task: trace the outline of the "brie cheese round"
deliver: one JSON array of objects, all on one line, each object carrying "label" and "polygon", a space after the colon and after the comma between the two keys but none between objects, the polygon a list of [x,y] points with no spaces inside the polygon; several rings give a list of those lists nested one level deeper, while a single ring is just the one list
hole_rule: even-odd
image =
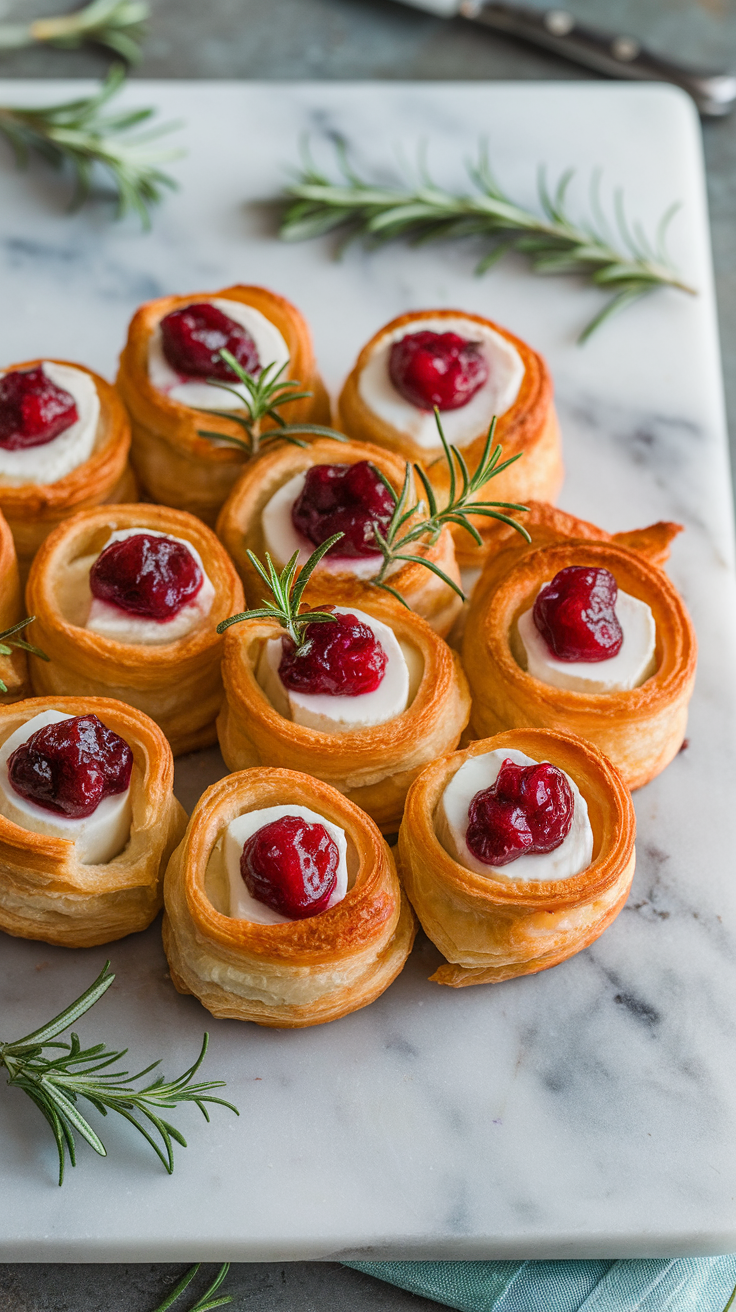
[{"label": "brie cheese round", "polygon": [[89,459],[94,449],[100,414],[100,400],[94,381],[87,373],[79,369],[49,361],[42,361],[42,369],[50,381],[73,396],[79,417],[72,425],[49,442],[21,450],[11,451],[0,448],[0,480],[13,485],[37,484],[44,485],[56,483]]},{"label": "brie cheese round", "polygon": [[390,349],[394,343],[418,331],[451,332],[478,343],[489,367],[487,380],[465,406],[441,412],[442,424],[447,441],[461,447],[487,431],[494,416],[502,417],[516,401],[524,375],[524,364],[516,348],[498,332],[467,318],[434,318],[430,315],[383,335],[375,345],[358,381],[358,390],[362,400],[381,420],[407,435],[424,450],[441,452],[442,448],[433,412],[420,410],[400,394],[392,383],[389,372]]},{"label": "brie cheese round", "polygon": [[[237,410],[243,408],[242,401],[249,396],[245,385],[234,380],[226,384],[233,391],[226,391],[198,378],[185,378],[171,367],[164,354],[160,325],[157,325],[148,342],[148,370],[150,380],[154,387],[172,400],[191,407],[215,410]],[[289,363],[289,351],[283,336],[271,321],[257,309],[240,301],[222,298],[204,297],[192,303],[212,305],[247,331],[255,343],[261,368],[274,363],[278,369]]]},{"label": "brie cheese round", "polygon": [[652,611],[646,603],[620,590],[616,602],[616,611],[623,633],[623,643],[617,655],[599,662],[562,661],[555,657],[534,622],[532,607],[523,613],[518,620],[518,632],[526,655],[528,673],[547,685],[591,694],[601,694],[634,689],[644,683],[656,670],[656,628]]},{"label": "brie cheese round", "polygon": [[84,865],[100,865],[109,862],[123,850],[129,839],[131,820],[130,787],[125,792],[103,798],[93,813],[85,817],[71,818],[52,812],[21,796],[14,789],[10,781],[7,761],[11,754],[41,728],[73,717],[55,710],[49,710],[39,714],[15,731],[0,748],[0,814],[25,830],[74,842],[78,860]]},{"label": "brie cheese round", "polygon": [[184,545],[193,557],[202,571],[203,579],[199,592],[170,619],[161,621],[133,615],[116,606],[94,597],[89,587],[89,572],[97,557],[89,558],[85,575],[87,592],[89,596],[89,609],[85,627],[106,637],[125,644],[160,645],[179,640],[198,628],[210,613],[216,591],[204,568],[201,557],[195,547],[188,541],[141,526],[113,532],[105,545],[141,534],[157,537],[167,537]]},{"label": "brie cheese round", "polygon": [[[292,477],[270,498],[262,513],[262,526],[265,550],[269,552],[276,566],[281,570],[295,553],[299,553],[298,564],[303,567],[316,547],[295,528],[291,515],[292,507],[302,492],[306,479],[306,471]],[[379,552],[364,558],[336,557],[334,549],[320,560],[319,570],[347,573],[361,579],[370,579],[377,574],[382,562]]]},{"label": "brie cheese round", "polygon": [[347,840],[344,830],[310,809],[299,805],[278,805],[245,813],[235,818],[226,828],[224,842],[224,857],[230,896],[229,914],[231,918],[240,919],[262,924],[290,923],[292,918],[285,916],[253,897],[249,891],[241,874],[240,863],[244,845],[259,829],[286,816],[294,816],[323,826],[338,847],[339,861],[335,886],[325,910],[329,909],[344,899],[348,887]]},{"label": "brie cheese round", "polygon": [[400,644],[390,627],[356,608],[335,606],[334,613],[353,614],[370,628],[388,657],[382,681],[374,691],[354,696],[335,696],[294,692],[285,687],[278,674],[282,653],[281,637],[268,640],[262,649],[256,673],[259,684],[277,711],[298,724],[330,734],[346,733],[384,723],[401,714],[407,707],[410,695],[410,671]]},{"label": "brie cheese round", "polygon": [[495,783],[503,762],[508,759],[519,765],[533,765],[538,763],[517,749],[498,749],[484,754],[468,758],[451,779],[440,800],[435,817],[436,834],[441,844],[453,859],[466,868],[486,876],[517,881],[556,881],[573,877],[590,866],[593,853],[593,835],[586,802],[573,780],[564,773],[574,797],[574,809],[571,829],[561,844],[551,852],[522,856],[502,867],[496,868],[479,861],[467,847],[468,810],[475,795]]}]

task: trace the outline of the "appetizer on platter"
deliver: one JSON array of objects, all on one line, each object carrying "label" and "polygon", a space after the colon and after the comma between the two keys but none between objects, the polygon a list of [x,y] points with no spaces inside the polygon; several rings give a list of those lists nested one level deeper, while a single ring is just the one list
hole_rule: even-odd
[{"label": "appetizer on platter", "polygon": [[471,468],[475,466],[493,416],[499,421],[496,436],[508,458],[523,452],[523,457],[498,476],[497,495],[514,502],[533,498],[554,501],[561,487],[563,472],[559,428],[553,404],[552,382],[544,359],[513,334],[481,316],[455,310],[429,310],[401,315],[382,328],[364,347],[343,388],[338,404],[339,425],[351,438],[389,448],[410,460],[421,462],[439,492],[447,487],[447,474],[433,413],[438,406],[448,442],[459,448]]},{"label": "appetizer on platter", "polygon": [[281,769],[252,769],[231,775],[210,787],[195,807],[184,839],[170,860],[165,879],[164,945],[173,982],[181,993],[193,993],[213,1015],[278,1027],[304,1027],[336,1019],[373,1002],[399,974],[411,949],[415,932],[415,920],[398,880],[391,852],[371,819],[335,789],[307,775]]},{"label": "appetizer on platter", "polygon": [[626,902],[635,867],[635,818],[631,798],[617,770],[594,746],[569,734],[521,727],[477,742],[431,763],[410,788],[399,837],[399,866],[402,880],[424,930],[447,959],[431,978],[452,987],[499,981],[554,966],[592,943],[611,923]]},{"label": "appetizer on platter", "polygon": [[[237,285],[215,292],[164,297],[143,305],[132,318],[116,384],[132,419],[133,444],[132,459],[142,484],[153,500],[195,513],[212,526],[248,455],[242,448],[243,429],[229,416],[246,412],[249,393],[233,367],[220,355],[224,349],[249,376],[257,378],[272,365],[271,378],[282,369],[281,378],[297,380],[306,393],[282,406],[282,419],[288,423],[329,423],[329,401],[317,371],[309,328],[301,313],[284,298],[260,287]],[[265,417],[261,428],[268,430],[278,426],[276,419]]]},{"label": "appetizer on platter", "polygon": [[[30,694],[26,654],[22,647],[3,642],[3,637],[10,636],[8,632],[21,622],[24,614],[17,558],[13,537],[5,517],[0,512],[0,628],[0,704],[14,702]],[[18,636],[23,639],[23,631],[18,631]]]},{"label": "appetizer on platter", "polygon": [[141,709],[162,727],[175,755],[209,745],[216,740],[215,721],[223,696],[220,668],[223,643],[216,626],[242,604],[242,588],[232,563],[214,533],[192,515],[164,507],[141,504],[92,509],[82,512],[59,527],[42,546],[33,563],[26,591],[27,607],[36,618],[28,633],[50,660],[32,662],[32,682],[36,693],[115,696]]},{"label": "appetizer on platter", "polygon": [[15,539],[22,579],[26,577],[34,553],[50,531],[79,510],[102,503],[133,501],[138,491],[128,462],[130,435],[128,416],[113,386],[81,364],[39,359],[9,366],[0,376],[0,505]]},{"label": "appetizer on platter", "polygon": [[222,754],[231,771],[261,764],[305,771],[337,788],[366,811],[386,833],[397,830],[409,784],[432,758],[457,745],[469,718],[469,692],[459,659],[423,619],[384,593],[358,581],[315,593],[313,610],[298,613],[309,564],[294,587],[294,561],[279,578],[271,565],[270,586],[276,599],[273,605],[233,619],[226,635],[222,669],[226,697],[217,727]]},{"label": "appetizer on platter", "polygon": [[173,758],[163,732],[142,712],[111,698],[35,697],[0,709],[0,927],[10,934],[67,947],[88,947],[106,943],[148,927],[162,904],[163,874],[170,854],[183,835],[187,816],[173,794]]},{"label": "appetizer on platter", "polygon": [[546,517],[530,546],[511,534],[499,539],[499,550],[490,558],[473,593],[463,643],[464,664],[473,695],[472,730],[479,737],[514,727],[535,726],[579,734],[599,747],[618,768],[630,789],[640,787],[662,771],[682,746],[695,675],[696,641],[692,624],[679,593],[655,561],[664,557],[676,526],[664,524],[621,537],[637,544],[636,550],[613,539],[596,540],[591,536],[568,537],[571,524],[555,513]]},{"label": "appetizer on platter", "polygon": [[[348,586],[356,579],[370,580],[377,575],[383,561],[373,533],[374,524],[385,534],[395,506],[381,475],[399,492],[405,479],[405,461],[386,450],[351,441],[344,443],[321,438],[304,448],[279,444],[247,465],[223,507],[217,522],[217,533],[231,555],[243,581],[248,606],[259,605],[264,584],[248,553],[263,559],[266,550],[280,571],[297,551],[299,567],[304,566],[315,548],[336,533],[344,535],[318,563],[311,587]],[[399,561],[386,572],[390,586],[443,637],[449,631],[462,605],[461,598],[440,577],[417,562]],[[442,529],[435,542],[417,543],[411,550],[421,553],[456,583],[460,582],[450,526]],[[410,482],[410,496],[415,499],[414,479]]]}]

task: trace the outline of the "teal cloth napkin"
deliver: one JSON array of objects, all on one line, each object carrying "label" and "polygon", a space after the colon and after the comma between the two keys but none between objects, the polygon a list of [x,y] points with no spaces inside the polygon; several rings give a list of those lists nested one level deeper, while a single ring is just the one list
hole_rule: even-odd
[{"label": "teal cloth napkin", "polygon": [[343,1264],[463,1312],[724,1312],[736,1281],[736,1255],[707,1258],[633,1260],[441,1262],[355,1262]]}]

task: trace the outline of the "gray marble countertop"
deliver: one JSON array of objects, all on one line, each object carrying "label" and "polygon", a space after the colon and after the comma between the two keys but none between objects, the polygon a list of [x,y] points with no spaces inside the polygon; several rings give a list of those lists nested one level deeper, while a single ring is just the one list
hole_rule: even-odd
[{"label": "gray marble countertop", "polygon": [[[573,79],[588,75],[548,55],[491,34],[479,38],[462,20],[449,24],[406,9],[390,0],[207,0],[152,0],[153,18],[144,58],[135,75],[146,77],[268,78]],[[117,1312],[150,1312],[184,1268],[165,1264],[108,1267],[0,1265],[0,1304],[6,1312],[86,1312],[114,1306]],[[234,1304],[261,1312],[303,1310],[367,1312],[374,1308],[426,1312],[434,1305],[332,1263],[256,1264],[233,1267],[226,1289],[236,1296]],[[635,0],[577,0],[571,7],[579,17],[637,33],[659,49],[691,61],[736,66],[736,3],[732,0],[650,0],[645,6]],[[728,413],[736,416],[736,230],[733,221],[736,180],[736,119],[707,124],[704,133]],[[62,52],[36,50],[5,56],[0,67],[7,77],[97,76],[103,72],[108,61],[97,51]],[[0,0],[0,19],[28,19],[30,0]],[[58,0],[33,0],[33,14],[59,11]]]}]

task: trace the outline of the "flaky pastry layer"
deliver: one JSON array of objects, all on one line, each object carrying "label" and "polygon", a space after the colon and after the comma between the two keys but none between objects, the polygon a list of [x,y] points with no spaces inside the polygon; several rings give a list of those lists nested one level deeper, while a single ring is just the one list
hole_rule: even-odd
[{"label": "flaky pastry layer", "polygon": [[[13,536],[6,520],[0,511],[0,632],[4,632],[24,617],[18,564]],[[30,691],[26,654],[20,648],[11,648],[11,655],[0,654],[0,678],[7,691],[0,690],[0,704],[9,704],[29,695]],[[22,630],[18,636],[23,639],[26,634]]]}]

